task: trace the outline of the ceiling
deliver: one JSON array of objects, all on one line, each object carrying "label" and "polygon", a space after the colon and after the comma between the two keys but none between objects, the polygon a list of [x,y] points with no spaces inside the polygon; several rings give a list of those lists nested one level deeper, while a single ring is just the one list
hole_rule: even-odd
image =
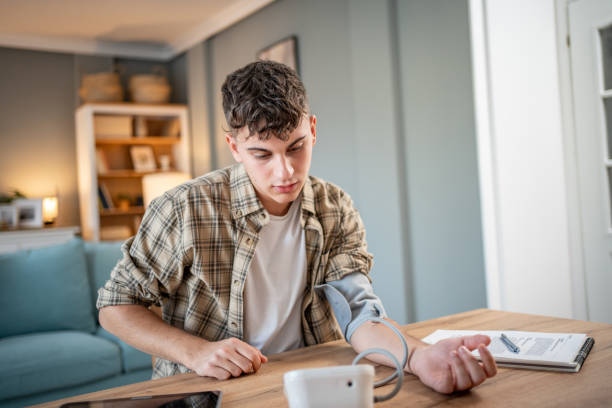
[{"label": "ceiling", "polygon": [[192,46],[250,15],[275,0],[83,0],[0,0],[0,46],[85,54],[124,56],[167,60],[186,50]]}]

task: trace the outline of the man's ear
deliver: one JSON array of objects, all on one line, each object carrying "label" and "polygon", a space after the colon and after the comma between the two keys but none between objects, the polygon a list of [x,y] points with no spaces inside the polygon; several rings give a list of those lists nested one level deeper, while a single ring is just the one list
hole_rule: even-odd
[{"label": "man's ear", "polygon": [[316,142],[316,124],[317,120],[315,115],[310,115],[309,119],[310,121],[310,127],[311,133],[313,137],[313,146]]},{"label": "man's ear", "polygon": [[238,151],[236,140],[230,133],[226,133],[225,135],[225,139],[233,156],[236,161],[240,163],[242,162],[242,158],[239,152]]}]

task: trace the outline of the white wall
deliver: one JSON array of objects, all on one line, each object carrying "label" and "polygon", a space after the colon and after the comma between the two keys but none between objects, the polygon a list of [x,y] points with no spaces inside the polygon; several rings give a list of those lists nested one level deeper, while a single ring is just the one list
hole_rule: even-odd
[{"label": "white wall", "polygon": [[565,174],[563,120],[561,107],[556,28],[555,0],[471,0],[472,41],[480,174],[488,304],[491,308],[572,318],[572,296],[566,178]]}]

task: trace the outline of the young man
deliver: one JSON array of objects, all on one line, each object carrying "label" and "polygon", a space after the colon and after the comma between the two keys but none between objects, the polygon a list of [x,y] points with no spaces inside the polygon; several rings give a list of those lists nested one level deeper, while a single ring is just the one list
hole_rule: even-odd
[{"label": "young man", "polygon": [[[111,278],[99,292],[100,322],[105,328],[139,349],[157,356],[153,378],[191,371],[201,375],[224,379],[258,371],[267,360],[265,355],[346,337],[358,352],[371,347],[390,349],[401,362],[401,343],[385,325],[370,323],[357,324],[366,316],[384,316],[383,306],[372,290],[368,276],[372,258],[367,249],[362,222],[348,195],[336,186],[309,175],[312,151],[316,141],[316,117],[310,113],[305,90],[295,72],[282,64],[258,60],[229,75],[222,87],[224,111],[229,128],[226,140],[237,165],[201,176],[166,193],[151,203],[136,236],[128,240],[122,248],[124,255],[112,272]],[[476,386],[496,373],[496,364],[485,346],[490,340],[485,335],[446,340],[431,346],[405,335],[410,351],[405,370],[418,376],[423,383],[440,392],[447,393]],[[339,326],[325,297],[328,289],[340,294],[350,309],[350,317]],[[153,304],[162,306],[163,320],[147,309]],[[478,348],[483,362],[478,362],[469,351]],[[392,365],[383,357],[374,355],[373,360]]]}]

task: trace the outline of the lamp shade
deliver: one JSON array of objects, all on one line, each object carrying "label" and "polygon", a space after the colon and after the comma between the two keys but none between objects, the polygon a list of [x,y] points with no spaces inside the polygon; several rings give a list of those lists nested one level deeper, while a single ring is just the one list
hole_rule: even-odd
[{"label": "lamp shade", "polygon": [[167,191],[187,181],[192,177],[189,174],[180,172],[164,172],[162,173],[155,173],[144,175],[142,179],[143,193],[143,199],[145,207],[147,207],[153,199],[162,195]]},{"label": "lamp shade", "polygon": [[56,219],[58,215],[58,201],[57,197],[44,197],[42,203],[42,215],[44,223],[49,224],[53,223]]}]

